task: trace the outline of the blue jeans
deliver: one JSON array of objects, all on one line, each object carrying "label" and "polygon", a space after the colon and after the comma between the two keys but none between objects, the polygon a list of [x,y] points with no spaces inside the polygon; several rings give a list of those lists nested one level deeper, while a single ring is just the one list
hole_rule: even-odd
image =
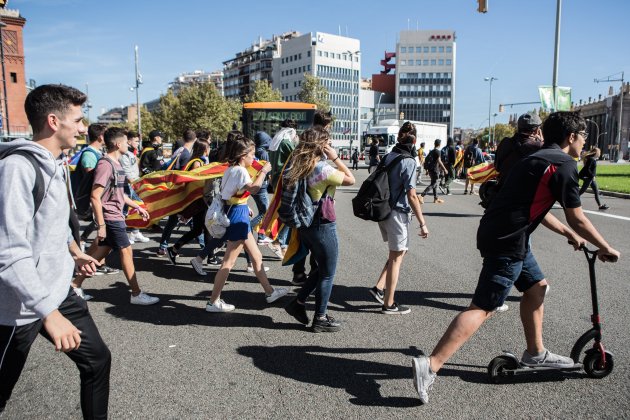
[{"label": "blue jeans", "polygon": [[336,229],[336,223],[319,224],[316,220],[310,227],[299,229],[300,240],[311,253],[317,265],[317,269],[313,271],[302,288],[297,295],[297,299],[301,302],[305,302],[311,293],[315,292],[315,312],[316,316],[322,316],[326,314],[328,303],[332,290],[338,256],[338,239]]},{"label": "blue jeans", "polygon": [[160,241],[160,249],[166,249],[169,245],[169,241],[170,237],[178,222],[178,218],[177,214],[169,216],[165,227],[164,228]]},{"label": "blue jeans", "polygon": [[285,246],[288,244],[288,238],[290,230],[291,229],[286,226],[284,226],[279,232],[276,239],[280,245]]},{"label": "blue jeans", "polygon": [[252,229],[261,222],[264,216],[267,211],[269,203],[267,191],[261,188],[260,192],[256,194],[252,195],[252,197],[256,205],[258,213],[256,217],[251,220],[251,225]]}]

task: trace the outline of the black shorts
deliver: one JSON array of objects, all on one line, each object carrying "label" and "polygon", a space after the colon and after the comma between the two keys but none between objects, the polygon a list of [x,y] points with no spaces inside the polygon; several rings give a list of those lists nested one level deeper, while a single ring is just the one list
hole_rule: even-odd
[{"label": "black shorts", "polygon": [[109,221],[105,220],[106,230],[106,238],[99,242],[99,246],[108,246],[114,250],[121,249],[131,246],[127,232],[127,229],[125,221]]}]

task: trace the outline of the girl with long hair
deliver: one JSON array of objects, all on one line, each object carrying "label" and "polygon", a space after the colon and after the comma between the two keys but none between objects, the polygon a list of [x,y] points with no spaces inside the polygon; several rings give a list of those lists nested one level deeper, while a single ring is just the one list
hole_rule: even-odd
[{"label": "girl with long hair", "polygon": [[580,196],[591,186],[594,194],[595,200],[600,210],[605,210],[609,209],[609,206],[601,203],[598,186],[596,180],[595,181],[597,166],[597,160],[601,157],[601,152],[599,148],[595,147],[590,151],[584,154],[582,158],[584,167],[580,171],[578,176],[583,182],[582,186],[579,192]]},{"label": "girl with long hair", "polygon": [[223,261],[215,277],[212,294],[206,308],[207,312],[229,312],[234,310],[235,306],[227,303],[221,299],[221,292],[232,268],[243,247],[252,260],[253,270],[264,290],[267,302],[272,303],[289,292],[284,288],[274,288],[269,284],[262,261],[262,255],[252,234],[250,226],[250,211],[247,205],[247,201],[249,194],[258,192],[267,174],[272,168],[268,162],[253,182],[246,168],[250,167],[254,161],[255,149],[253,141],[241,135],[227,143],[225,153],[225,158],[229,165],[223,177],[221,184],[221,197],[225,202],[225,209],[230,222],[224,237],[227,241],[227,245]]},{"label": "girl with long hair", "polygon": [[[308,324],[309,320],[305,307],[305,303],[310,294],[315,292],[315,315],[313,319],[312,328],[314,332],[334,332],[340,330],[341,324],[326,312],[333,284],[338,256],[338,244],[333,197],[337,186],[349,186],[355,183],[354,176],[341,160],[331,146],[329,132],[322,127],[316,126],[304,131],[300,136],[300,140],[292,155],[283,175],[283,184],[285,188],[291,188],[300,180],[306,178],[308,186],[307,191],[317,209],[313,222],[309,227],[298,228],[299,239],[311,253],[317,266],[311,273],[296,297],[285,309],[290,315],[303,324]],[[330,160],[336,167],[331,166],[325,159]]]}]

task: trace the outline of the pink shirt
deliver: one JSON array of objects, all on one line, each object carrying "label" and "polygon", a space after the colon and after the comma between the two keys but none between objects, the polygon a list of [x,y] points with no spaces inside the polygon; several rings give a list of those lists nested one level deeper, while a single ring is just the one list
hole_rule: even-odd
[{"label": "pink shirt", "polygon": [[[124,171],[119,163],[104,155],[99,161],[95,169],[94,181],[94,185],[103,186],[105,190],[101,198],[104,220],[109,221],[124,221],[123,211],[124,201],[124,188],[126,179]],[[115,169],[115,175],[113,169]]]}]

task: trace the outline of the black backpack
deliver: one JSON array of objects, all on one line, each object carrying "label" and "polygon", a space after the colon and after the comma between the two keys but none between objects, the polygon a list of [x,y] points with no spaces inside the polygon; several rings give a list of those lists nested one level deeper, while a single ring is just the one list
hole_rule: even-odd
[{"label": "black backpack", "polygon": [[[385,159],[384,157],[375,170],[362,184],[357,194],[352,200],[353,212],[356,217],[366,220],[374,221],[378,222],[386,219],[392,211],[390,204],[389,171],[399,162],[405,158],[413,158],[410,156],[401,154],[395,158],[386,166],[384,165]],[[404,191],[404,188],[399,195]]]},{"label": "black backpack", "polygon": [[[91,193],[94,179],[95,169],[89,172],[85,172],[82,163],[82,158],[80,160],[71,176],[72,193],[73,193],[75,205],[75,211],[79,219],[85,221],[91,221],[93,217],[91,206]],[[96,153],[87,148],[82,153]]]},{"label": "black backpack", "polygon": [[449,158],[448,156],[449,148],[446,146],[442,148],[440,152],[441,158],[442,161],[445,166],[449,164]]},{"label": "black backpack", "polygon": [[436,153],[434,153],[435,148],[428,153],[428,154],[424,161],[423,168],[428,171],[430,171],[434,170],[436,165],[437,165]]},{"label": "black backpack", "polygon": [[278,217],[281,222],[292,228],[298,228],[309,227],[313,222],[316,210],[313,201],[308,193],[308,185],[306,177],[298,180],[295,184],[290,187],[286,185],[286,175],[291,166],[287,165],[282,175],[282,190],[280,204],[278,208]]}]

